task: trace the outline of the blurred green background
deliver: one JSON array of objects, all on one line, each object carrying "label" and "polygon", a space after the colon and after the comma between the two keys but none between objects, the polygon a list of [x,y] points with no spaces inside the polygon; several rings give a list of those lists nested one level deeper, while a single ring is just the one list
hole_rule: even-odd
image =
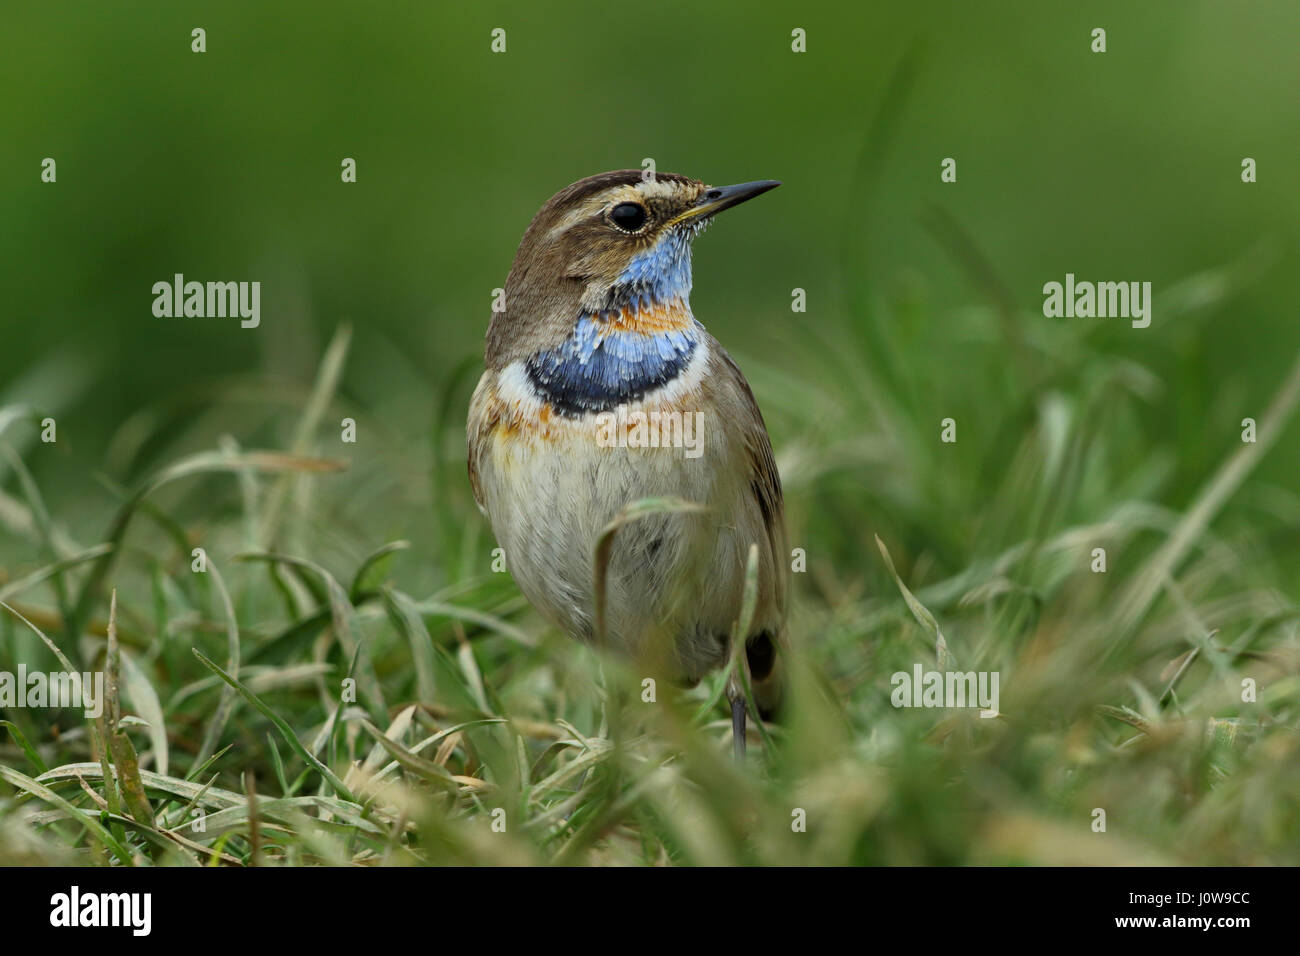
[{"label": "blurred green background", "polygon": [[[218,687],[188,648],[224,661],[224,612],[207,580],[189,573],[188,545],[202,543],[232,582],[248,676],[284,681],[269,697],[305,741],[330,718],[346,652],[292,637],[325,598],[231,557],[269,547],[318,562],[346,582],[385,541],[412,541],[384,573],[418,600],[435,648],[455,649],[477,712],[597,728],[593,687],[569,668],[577,653],[531,615],[508,577],[490,573],[491,532],[474,509],[464,469],[464,413],[479,370],[491,299],[535,210],[570,181],[643,161],[716,184],[777,177],[785,186],[726,216],[696,244],[693,311],[739,360],[764,410],[785,485],[792,545],[808,549],[808,574],[796,576],[792,633],[841,710],[792,724],[789,749],[746,782],[778,832],[788,828],[790,791],[835,819],[812,844],[753,844],[733,813],[738,784],[712,756],[726,719],[708,727],[691,775],[735,840],[724,848],[663,835],[646,810],[632,858],[645,862],[954,862],[1294,862],[1300,823],[1297,595],[1300,591],[1300,441],[1286,409],[1279,440],[1224,484],[1208,509],[1193,506],[1287,378],[1296,379],[1300,139],[1300,6],[1290,3],[810,3],[415,3],[372,5],[244,2],[11,7],[0,36],[0,334],[0,408],[21,404],[58,419],[58,443],[43,445],[28,422],[4,431],[34,481],[0,458],[0,586],[105,540],[123,490],[185,455],[229,443],[348,459],[347,472],[297,479],[208,476],[177,482],[149,499],[102,587],[80,584],[94,614],[70,637],[46,583],[20,596],[57,639],[98,656],[108,585],[122,590],[124,640],[157,688],[177,764],[194,774]],[[889,673],[935,657],[934,636],[911,618],[871,536],[886,542],[901,576],[939,619],[960,666],[1001,671],[1006,721],[952,721],[889,707]],[[155,318],[152,285],[181,272],[190,280],[261,281],[261,327],[242,330],[237,319]],[[1152,282],[1153,321],[1044,318],[1042,287],[1070,271],[1081,280]],[[364,616],[388,702],[429,700],[413,677],[411,646],[370,596]],[[243,706],[219,739],[240,744],[214,770],[235,790],[245,769],[274,784],[265,720]],[[84,739],[55,733],[56,714],[15,717],[49,763],[89,759]],[[337,390],[321,388],[329,413],[304,413],[328,343],[344,323],[352,330]],[[497,762],[457,751],[442,762],[512,792],[514,742],[503,736]],[[0,666],[46,652],[7,617],[0,627]],[[1090,842],[1089,811],[1107,806],[1125,843]],[[287,486],[283,536],[250,531]],[[330,750],[340,774],[365,750],[354,736]],[[475,823],[480,792],[462,783],[456,810]],[[356,417],[359,444],[340,445],[336,422]],[[1090,548],[1110,549],[1109,573],[1089,573]],[[1259,706],[1239,699],[1243,676],[1261,681]],[[958,419],[958,444],[938,442],[941,418]],[[57,159],[58,183],[40,182],[42,158]],[[356,158],[358,182],[340,182],[342,158]],[[1258,161],[1258,183],[1241,182],[1242,158]],[[940,182],[943,158],[957,159],[957,183]],[[207,53],[190,52],[192,28],[206,29]],[[1090,52],[1093,28],[1107,30],[1107,53]],[[791,29],[807,31],[807,53],[791,52]],[[807,290],[807,313],[790,311],[793,288]],[[507,52],[490,52],[492,29],[506,29]],[[572,858],[600,842],[584,830]]]},{"label": "blurred green background", "polygon": [[[517,241],[533,212],[559,187],[598,170],[639,166],[643,158],[712,183],[779,177],[786,186],[717,228],[697,246],[695,313],[735,350],[785,364],[791,340],[814,338],[843,322],[893,322],[906,349],[940,350],[961,364],[962,321],[941,309],[982,298],[921,217],[939,204],[970,233],[1031,325],[1041,323],[1041,285],[1071,271],[1081,278],[1152,280],[1156,297],[1154,325],[1144,332],[1093,321],[1104,348],[1142,359],[1168,386],[1149,414],[1177,439],[1178,461],[1193,473],[1214,456],[1205,436],[1264,400],[1300,344],[1294,238],[1299,216],[1300,66],[1293,49],[1300,11],[1293,3],[1250,3],[1248,12],[1210,2],[1099,3],[1071,10],[1038,3],[749,3],[732,7],[670,2],[618,11],[603,3],[339,5],[226,3],[20,6],[8,10],[3,42],[3,248],[0,380],[4,401],[58,402],[68,454],[96,462],[119,423],[144,406],[217,377],[263,375],[299,381],[311,373],[328,330],[348,319],[357,333],[345,389],[366,402],[436,390],[459,360],[480,350],[492,289],[503,284]],[[235,322],[154,318],[150,286],[177,271],[197,279],[261,280],[263,327],[242,331]],[[1239,261],[1263,273],[1217,302],[1213,316],[1185,335],[1164,297],[1184,277]],[[870,295],[921,306],[888,318],[844,314],[855,283]],[[430,406],[415,397],[389,425],[420,435]],[[1300,452],[1294,441],[1264,466],[1275,477],[1296,472]],[[791,288],[808,290],[809,313],[789,313]],[[1241,157],[1259,161],[1259,183],[1240,182]],[[1108,53],[1089,52],[1092,27],[1108,29]],[[939,161],[958,159],[958,183],[940,183]],[[342,157],[357,158],[358,183],[340,183]],[[40,183],[40,160],[57,159],[58,184]],[[190,29],[206,28],[208,53],[190,52]],[[507,53],[488,51],[492,28],[507,29]],[[790,30],[807,30],[808,53],[791,53]],[[945,381],[923,380],[917,389],[943,392]]]}]

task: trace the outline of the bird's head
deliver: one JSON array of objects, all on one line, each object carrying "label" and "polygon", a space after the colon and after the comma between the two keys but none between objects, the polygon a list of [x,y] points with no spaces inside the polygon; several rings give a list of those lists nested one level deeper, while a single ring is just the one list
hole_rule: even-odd
[{"label": "bird's head", "polygon": [[580,318],[595,320],[679,308],[689,315],[692,240],[711,222],[714,215],[780,185],[771,179],[717,188],[677,174],[659,173],[647,180],[639,170],[621,170],[588,177],[560,191],[541,208],[523,236],[505,287],[504,310],[494,313],[488,336],[488,365],[501,365],[551,347],[569,335]]}]

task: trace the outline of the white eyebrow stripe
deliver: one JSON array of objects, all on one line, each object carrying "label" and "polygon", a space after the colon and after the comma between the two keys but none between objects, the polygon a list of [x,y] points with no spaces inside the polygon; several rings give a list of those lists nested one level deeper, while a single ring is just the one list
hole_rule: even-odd
[{"label": "white eyebrow stripe", "polygon": [[582,221],[591,217],[607,204],[621,200],[635,200],[642,201],[653,198],[672,197],[683,187],[675,181],[657,179],[613,186],[589,197],[569,212],[547,232],[547,239],[553,239]]},{"label": "white eyebrow stripe", "polygon": [[573,209],[560,220],[547,234],[547,239],[553,239],[578,223],[588,218],[605,205],[612,191],[607,191],[596,196],[591,197]]}]

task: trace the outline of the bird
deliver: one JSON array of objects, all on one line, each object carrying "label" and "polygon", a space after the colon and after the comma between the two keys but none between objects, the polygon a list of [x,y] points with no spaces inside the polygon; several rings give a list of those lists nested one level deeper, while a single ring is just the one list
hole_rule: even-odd
[{"label": "bird", "polygon": [[[715,216],[781,185],[772,179],[717,187],[674,173],[618,169],[581,179],[553,195],[534,216],[523,236],[486,331],[483,373],[470,401],[467,423],[468,473],[475,500],[491,527],[508,569],[530,603],[555,627],[572,638],[662,666],[675,681],[690,687],[731,661],[751,550],[757,551],[757,595],[739,664],[747,669],[760,719],[770,717],[780,703],[789,581],[782,486],[765,423],[752,390],[737,364],[691,311],[692,244]],[[596,596],[596,548],[604,530],[634,501],[674,498],[697,507],[647,512],[619,527],[608,550],[602,614]],[[743,685],[733,675],[727,683],[736,758],[744,759],[748,710]]]}]

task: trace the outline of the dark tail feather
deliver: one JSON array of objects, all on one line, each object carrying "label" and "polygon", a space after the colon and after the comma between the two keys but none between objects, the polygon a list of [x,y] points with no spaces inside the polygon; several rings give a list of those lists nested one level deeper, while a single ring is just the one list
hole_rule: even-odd
[{"label": "dark tail feather", "polygon": [[771,633],[764,631],[750,638],[746,643],[745,652],[755,699],[762,719],[769,720],[778,716],[782,701],[783,673],[777,641]]}]

